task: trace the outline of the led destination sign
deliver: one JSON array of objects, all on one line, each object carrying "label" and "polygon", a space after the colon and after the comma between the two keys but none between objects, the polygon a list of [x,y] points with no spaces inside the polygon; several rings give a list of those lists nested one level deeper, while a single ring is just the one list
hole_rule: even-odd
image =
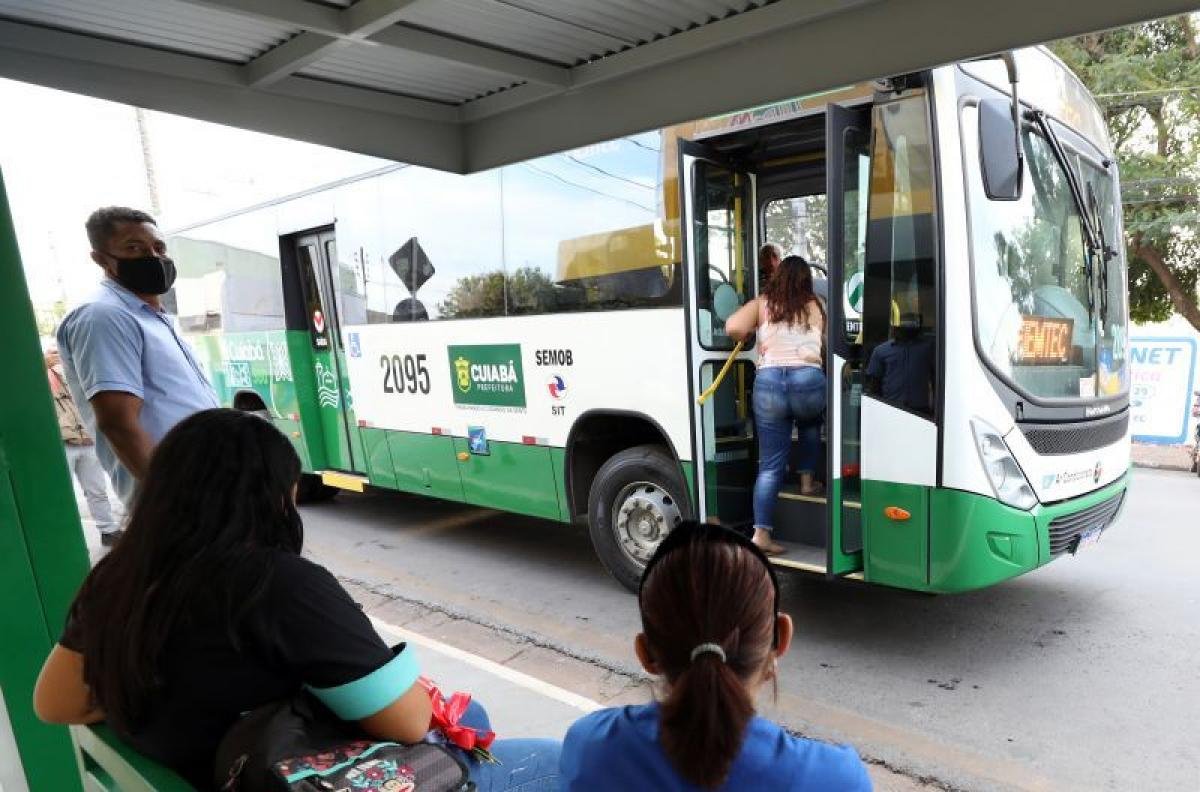
[{"label": "led destination sign", "polygon": [[1069,363],[1072,358],[1073,319],[1067,318],[1054,318],[1031,316],[1022,316],[1022,322],[1019,334],[1018,357],[1017,362],[1023,365],[1060,365]]}]

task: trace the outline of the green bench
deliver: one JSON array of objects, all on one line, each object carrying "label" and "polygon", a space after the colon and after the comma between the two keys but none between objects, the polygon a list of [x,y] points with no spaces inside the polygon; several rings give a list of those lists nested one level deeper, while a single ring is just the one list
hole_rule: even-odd
[{"label": "green bench", "polygon": [[109,727],[101,724],[93,726],[72,726],[71,731],[80,749],[83,766],[83,779],[86,792],[195,792],[195,788],[170,770],[141,755],[120,740]]}]

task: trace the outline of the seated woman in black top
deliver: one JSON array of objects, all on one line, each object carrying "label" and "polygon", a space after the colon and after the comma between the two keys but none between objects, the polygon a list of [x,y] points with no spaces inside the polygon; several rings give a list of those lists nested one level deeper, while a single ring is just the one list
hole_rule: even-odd
[{"label": "seated woman in black top", "polygon": [[[156,449],[122,540],[88,575],[71,609],[66,630],[45,664],[35,690],[35,710],[43,720],[58,723],[92,723],[104,720],[135,749],[171,767],[199,788],[209,787],[217,744],[240,714],[308,688],[342,719],[356,721],[370,737],[413,743],[426,736],[432,712],[428,693],[416,682],[419,672],[412,648],[388,649],[359,607],[328,571],[300,556],[304,530],[293,499],[302,468],[290,442],[267,422],[246,413],[221,409],[201,412],[176,425]],[[521,743],[530,766],[551,767],[552,774],[523,781],[553,785],[557,761],[557,743],[527,740],[496,742],[494,753],[503,754],[504,742]],[[470,774],[482,790],[508,786],[486,777],[493,766],[473,762]]]}]

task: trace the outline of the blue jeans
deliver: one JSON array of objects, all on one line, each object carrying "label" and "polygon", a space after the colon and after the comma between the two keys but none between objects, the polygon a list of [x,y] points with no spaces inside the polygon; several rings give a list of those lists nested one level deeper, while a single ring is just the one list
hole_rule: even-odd
[{"label": "blue jeans", "polygon": [[763,368],[757,372],[752,397],[755,423],[759,446],[759,465],[753,493],[753,507],[755,527],[771,531],[773,527],[773,515],[779,492],[783,485],[791,446],[792,426],[796,426],[799,433],[799,449],[798,472],[816,473],[820,446],[820,429],[826,404],[826,377],[820,368],[808,366]]},{"label": "blue jeans", "polygon": [[[470,780],[476,785],[478,792],[554,792],[558,789],[560,740],[534,738],[496,739],[490,750],[500,764],[482,763],[465,752],[461,752],[468,766]],[[461,720],[463,724],[479,730],[491,730],[490,719],[485,709],[473,699]]]}]

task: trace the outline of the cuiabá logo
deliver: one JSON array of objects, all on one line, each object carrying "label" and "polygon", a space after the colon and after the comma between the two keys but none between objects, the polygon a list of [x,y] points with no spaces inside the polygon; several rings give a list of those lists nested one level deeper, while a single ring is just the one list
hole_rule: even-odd
[{"label": "cuiab\u00e1 logo", "polygon": [[526,403],[520,344],[496,344],[492,345],[454,345],[447,347],[453,380],[453,395],[455,403],[462,404],[524,408]]}]

